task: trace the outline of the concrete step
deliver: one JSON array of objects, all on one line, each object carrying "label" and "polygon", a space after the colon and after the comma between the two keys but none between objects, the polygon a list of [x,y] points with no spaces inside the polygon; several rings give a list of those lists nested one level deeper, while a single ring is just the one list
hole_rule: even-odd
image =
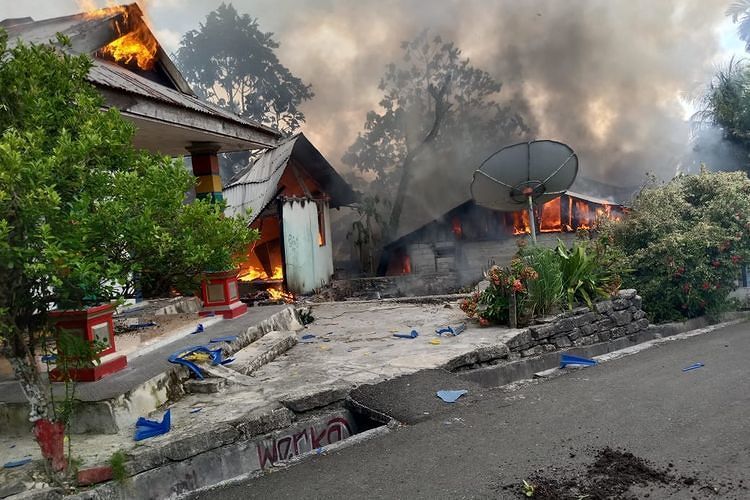
[{"label": "concrete step", "polygon": [[248,375],[260,368],[262,366],[272,361],[277,357],[293,347],[298,342],[296,334],[290,331],[271,331],[255,342],[240,350],[234,354],[235,361],[227,367],[244,375]]}]

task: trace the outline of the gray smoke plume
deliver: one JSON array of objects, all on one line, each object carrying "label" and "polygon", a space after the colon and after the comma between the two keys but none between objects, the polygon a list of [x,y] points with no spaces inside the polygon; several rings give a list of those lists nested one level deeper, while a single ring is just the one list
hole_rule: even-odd
[{"label": "gray smoke plume", "polygon": [[[605,182],[622,185],[636,185],[647,170],[669,178],[689,146],[690,132],[681,100],[692,99],[711,78],[719,49],[718,26],[727,19],[724,14],[730,0],[445,0],[438,2],[423,0],[233,0],[238,11],[258,18],[262,29],[273,32],[282,45],[278,51],[281,61],[315,88],[316,98],[302,107],[308,118],[304,131],[335,166],[363,126],[366,111],[376,108],[381,95],[377,85],[386,65],[401,58],[400,42],[411,39],[426,28],[455,43],[474,63],[505,85],[500,97],[508,100],[519,94],[530,104],[538,138],[553,138],[569,143],[580,155],[583,175]],[[196,27],[222,0],[147,0],[146,5],[153,28],[168,50],[174,50],[181,34]],[[26,3],[2,2],[0,18],[32,15],[38,19],[79,11],[77,0],[35,0]]]}]

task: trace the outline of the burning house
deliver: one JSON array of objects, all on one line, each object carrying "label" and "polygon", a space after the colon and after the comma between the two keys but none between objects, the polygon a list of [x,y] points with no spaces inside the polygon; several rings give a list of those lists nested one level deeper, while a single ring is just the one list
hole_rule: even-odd
[{"label": "burning house", "polygon": [[[453,282],[462,285],[475,283],[492,264],[507,265],[517,250],[518,239],[527,237],[531,232],[528,210],[505,212],[493,210],[477,205],[470,197],[435,218],[412,204],[412,214],[421,212],[422,218],[411,216],[402,222],[399,236],[386,247],[379,271],[386,276],[409,275],[449,275],[455,278]],[[591,229],[599,217],[620,218],[624,211],[623,206],[611,201],[571,192],[535,208],[534,214],[539,245],[555,245],[559,239],[569,242],[579,230]]]},{"label": "burning house", "polygon": [[272,298],[281,298],[284,291],[295,293],[308,293],[328,283],[333,275],[333,261],[329,210],[356,202],[357,195],[309,140],[301,133],[266,151],[242,172],[238,173],[222,191],[227,204],[226,215],[244,214],[250,209],[251,227],[259,230],[261,237],[248,251],[247,259],[241,269],[239,279],[251,288],[269,291]]},{"label": "burning house", "polygon": [[136,3],[109,7],[73,15],[36,21],[29,17],[3,20],[0,26],[7,31],[10,44],[20,39],[27,43],[43,44],[56,43],[56,33],[64,34],[71,44],[62,49],[72,53],[90,55],[93,63],[87,79],[101,92],[107,107],[117,108],[122,116],[134,124],[136,129],[134,143],[136,147],[171,156],[191,156],[193,172],[198,177],[197,196],[216,199],[221,197],[221,182],[218,169],[217,153],[274,147],[281,135],[278,131],[244,119],[198,98],[163,49],[145,21],[143,13]]}]

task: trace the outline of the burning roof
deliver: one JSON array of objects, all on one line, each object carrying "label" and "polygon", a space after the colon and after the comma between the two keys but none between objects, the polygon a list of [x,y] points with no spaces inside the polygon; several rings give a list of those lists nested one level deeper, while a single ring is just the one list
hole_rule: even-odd
[{"label": "burning roof", "polygon": [[74,15],[36,21],[30,18],[7,20],[0,23],[7,30],[11,44],[17,40],[37,44],[53,43],[58,32],[70,39],[69,51],[76,54],[88,54],[95,60],[88,79],[101,90],[107,103],[135,122],[140,133],[136,138],[137,146],[167,154],[185,154],[185,148],[193,142],[216,142],[224,152],[274,146],[281,134],[276,130],[242,118],[198,98],[163,49],[145,21],[144,14],[137,4],[128,4],[97,9]]}]

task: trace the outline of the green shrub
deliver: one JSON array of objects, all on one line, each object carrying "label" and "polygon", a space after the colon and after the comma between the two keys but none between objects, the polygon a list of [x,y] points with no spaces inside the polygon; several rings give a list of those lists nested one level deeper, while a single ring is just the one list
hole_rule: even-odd
[{"label": "green shrub", "polygon": [[488,288],[482,292],[476,291],[459,305],[470,318],[477,318],[481,324],[495,323],[508,324],[513,305],[511,300],[515,297],[515,311],[519,325],[528,324],[536,317],[548,315],[557,311],[564,305],[571,308],[582,302],[590,306],[596,297],[609,297],[619,288],[622,274],[626,272],[622,257],[617,248],[607,244],[606,240],[577,241],[569,250],[560,240],[555,248],[532,246],[522,246],[509,267],[492,266],[486,273],[486,278],[489,282]]},{"label": "green shrub", "polygon": [[596,298],[606,298],[619,288],[621,279],[612,262],[608,260],[605,249],[590,242],[577,242],[569,249],[560,241],[555,249],[559,258],[563,292],[568,308],[572,309],[577,303],[584,303],[590,307]]},{"label": "green shrub", "polygon": [[696,317],[704,314],[715,315],[728,307],[728,298],[739,272],[739,265],[750,257],[750,180],[744,172],[710,173],[703,169],[699,175],[679,176],[667,183],[659,185],[652,181],[636,198],[629,213],[622,221],[604,223],[600,229],[601,239],[618,248],[632,273],[625,278],[625,286],[637,289],[644,300],[644,308],[654,323]]},{"label": "green shrub", "polygon": [[545,316],[559,308],[563,297],[563,279],[560,263],[561,259],[556,250],[542,247],[528,247],[523,252],[523,260],[538,273],[538,279],[527,281],[528,292],[527,305],[532,316]]}]

